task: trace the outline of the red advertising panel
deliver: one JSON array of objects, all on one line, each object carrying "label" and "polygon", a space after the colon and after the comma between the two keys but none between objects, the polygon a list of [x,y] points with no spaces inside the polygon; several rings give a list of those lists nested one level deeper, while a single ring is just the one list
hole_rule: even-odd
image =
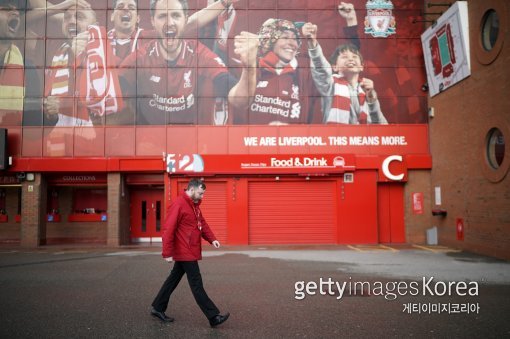
[{"label": "red advertising panel", "polygon": [[456,218],[456,234],[457,240],[463,241],[464,239],[464,219],[462,218]]},{"label": "red advertising panel", "polygon": [[422,192],[416,192],[412,194],[412,204],[413,214],[415,214],[420,215],[424,213],[424,197]]},{"label": "red advertising panel", "polygon": [[[421,26],[412,23],[422,10],[423,1],[375,1],[357,0],[342,2],[325,0],[235,1],[191,0],[187,1],[111,0],[93,0],[78,2],[56,0],[40,8],[40,1],[2,1],[0,14],[3,25],[0,32],[0,126],[9,129],[9,155],[20,157],[142,157],[181,152],[224,154],[275,154],[318,153],[386,154],[398,147],[407,154],[415,134],[405,126],[427,124],[426,95],[421,89],[426,81],[420,40]],[[169,16],[180,19],[169,24]],[[428,153],[428,143],[424,142],[424,153]],[[212,20],[199,20],[205,16],[212,16]]]},{"label": "red advertising panel", "polygon": [[355,157],[352,155],[311,155],[309,156],[296,154],[292,155],[236,155],[222,156],[191,154],[167,154],[167,172],[171,174],[179,174],[212,173],[216,174],[225,173],[260,174],[276,174],[280,173],[285,174],[291,173],[304,174],[309,174],[329,172],[332,173],[342,173],[355,170]]}]

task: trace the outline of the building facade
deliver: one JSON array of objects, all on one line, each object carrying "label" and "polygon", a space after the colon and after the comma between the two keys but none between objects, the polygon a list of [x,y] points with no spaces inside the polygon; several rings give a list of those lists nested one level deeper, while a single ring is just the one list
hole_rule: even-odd
[{"label": "building facade", "polygon": [[[343,244],[426,243],[437,229],[439,244],[446,245],[504,258],[509,258],[508,241],[508,156],[497,148],[496,169],[486,159],[487,141],[496,128],[506,137],[509,127],[504,100],[494,100],[494,94],[504,95],[507,51],[503,42],[507,33],[507,5],[502,1],[470,1],[468,6],[471,67],[471,76],[432,98],[424,90],[427,79],[420,36],[430,24],[423,21],[430,1],[352,1],[358,24],[347,33],[346,26],[350,26],[333,1],[240,1],[228,10],[234,13],[234,22],[247,22],[244,28],[256,34],[267,18],[286,18],[301,26],[305,21],[318,24],[318,40],[328,57],[340,43],[355,41],[350,34],[355,30],[364,62],[362,76],[373,81],[380,106],[389,124],[324,124],[319,93],[314,92],[305,98],[311,107],[307,123],[274,126],[235,122],[238,113],[213,95],[204,79],[203,92],[197,92],[196,124],[147,125],[139,123],[136,116],[144,110],[140,103],[156,95],[136,86],[121,87],[124,109],[118,111],[122,117],[132,114],[136,117],[120,122],[108,113],[90,125],[53,125],[47,114],[47,88],[59,45],[65,42],[65,33],[47,8],[42,21],[30,20],[33,9],[20,7],[19,23],[6,19],[18,30],[16,38],[4,39],[5,45],[16,45],[25,64],[12,68],[13,76],[25,79],[22,111],[11,110],[17,96],[0,99],[11,109],[2,111],[1,127],[7,131],[6,166],[0,177],[0,242],[29,247],[54,244],[87,243],[117,246],[135,243],[160,241],[166,208],[183,189],[190,177],[202,177],[207,184],[207,193],[202,206],[209,223],[221,242],[227,244]],[[478,51],[479,26],[488,7],[497,10],[500,26],[493,50]],[[113,2],[91,2],[98,26],[112,31],[118,9]],[[91,111],[78,90],[60,99],[61,112],[75,118],[80,116],[80,105]],[[192,36],[222,55],[215,42],[225,22],[219,19],[213,28],[204,27]],[[138,1],[137,13],[138,27],[153,32],[149,1]],[[299,64],[302,73],[310,71],[305,38],[301,37]],[[206,1],[189,1],[190,14],[207,6]],[[157,31],[140,38],[137,49],[157,38]],[[147,69],[139,66],[129,69],[138,80]],[[85,68],[78,64],[68,68],[75,77]],[[233,22],[225,41],[233,41],[235,31]],[[214,118],[207,122],[201,115],[210,115]],[[461,235],[458,230],[459,221],[463,227]]]},{"label": "building facade", "polygon": [[505,145],[509,135],[510,119],[508,103],[502,99],[510,85],[508,79],[510,72],[505,65],[510,59],[510,50],[507,42],[509,27],[509,7],[505,1],[468,1],[468,8],[471,75],[442,93],[429,99],[429,105],[435,112],[429,123],[431,152],[433,159],[430,182],[432,193],[440,191],[440,201],[432,200],[432,209],[444,209],[448,215],[434,217],[432,223],[438,227],[439,242],[444,245],[458,247],[466,250],[506,259],[510,258],[509,247],[510,216],[508,207],[510,203],[509,150]]}]

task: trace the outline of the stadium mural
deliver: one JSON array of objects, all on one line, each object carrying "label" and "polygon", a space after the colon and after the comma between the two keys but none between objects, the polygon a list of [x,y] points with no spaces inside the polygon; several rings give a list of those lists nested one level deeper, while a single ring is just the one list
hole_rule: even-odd
[{"label": "stadium mural", "polygon": [[421,90],[426,81],[420,37],[424,27],[413,22],[421,13],[423,1],[355,0],[348,2],[332,0],[189,0],[64,0],[0,0],[0,127],[7,128],[9,135],[9,154],[20,157],[129,156],[151,156],[179,152],[204,154],[301,153],[332,154],[344,150],[350,153],[383,154],[428,153],[426,93]]}]

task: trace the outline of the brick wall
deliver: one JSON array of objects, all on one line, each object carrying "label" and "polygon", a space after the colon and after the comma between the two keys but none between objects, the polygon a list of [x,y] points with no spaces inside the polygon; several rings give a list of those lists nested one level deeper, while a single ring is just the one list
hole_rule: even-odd
[{"label": "brick wall", "polygon": [[77,244],[79,243],[84,244],[106,244],[106,239],[107,227],[106,222],[68,222],[63,221],[59,222],[48,222],[47,225],[46,242],[48,245],[57,244]]},{"label": "brick wall", "polygon": [[122,177],[120,173],[108,173],[108,226],[107,237],[106,241],[109,246],[118,246],[122,244],[122,230],[120,221],[121,219],[121,212],[119,208],[120,204],[122,184]]},{"label": "brick wall", "polygon": [[[405,186],[404,197],[405,214],[406,236],[406,241],[409,243],[426,243],[426,230],[431,227],[431,212],[430,203],[431,199],[430,190],[430,173],[428,170],[424,171],[414,170],[408,172],[408,181]],[[413,211],[413,193],[423,193],[423,214],[415,214]]]},{"label": "brick wall", "polygon": [[22,206],[23,216],[21,222],[21,246],[31,248],[45,244],[46,230],[45,214],[46,210],[46,184],[44,179],[40,173],[36,173],[35,180],[31,182],[25,181],[22,184]]},{"label": "brick wall", "polygon": [[[441,187],[442,203],[440,207],[446,209],[449,215],[445,218],[435,218],[433,222],[437,224],[439,229],[439,243],[495,257],[510,259],[510,177],[508,173],[496,183],[491,178],[491,171],[488,167],[485,154],[487,132],[495,126],[505,131],[510,131],[510,102],[508,98],[510,91],[510,67],[510,44],[506,33],[510,27],[508,19],[510,6],[504,0],[478,0],[469,2],[469,16],[471,55],[471,76],[429,100],[429,105],[435,109],[435,117],[430,120],[430,133],[433,168],[431,174],[432,204],[434,208],[433,191],[435,186]],[[491,52],[480,51],[481,22],[483,15],[489,8],[495,8],[500,18],[500,28],[499,39],[506,39],[500,50]],[[465,227],[463,241],[457,239],[456,226],[456,218],[463,218]],[[506,149],[506,158],[510,157],[509,147],[510,135],[505,135]],[[489,62],[479,55],[492,54],[494,59]]]},{"label": "brick wall", "polygon": [[121,191],[120,195],[119,210],[119,218],[121,245],[125,245],[130,243],[130,205],[130,198],[128,186],[126,185],[125,181],[122,181],[120,189]]}]

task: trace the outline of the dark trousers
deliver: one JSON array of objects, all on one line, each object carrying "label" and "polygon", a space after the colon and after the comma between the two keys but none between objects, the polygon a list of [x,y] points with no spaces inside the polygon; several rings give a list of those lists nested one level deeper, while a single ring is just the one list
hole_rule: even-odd
[{"label": "dark trousers", "polygon": [[200,272],[199,266],[197,261],[186,262],[182,261],[176,261],[170,274],[163,284],[160,290],[151,305],[158,311],[165,312],[168,306],[170,296],[179,283],[185,272],[193,295],[197,303],[204,314],[209,319],[219,314],[219,311],[215,304],[211,301],[204,289],[202,279]]}]

